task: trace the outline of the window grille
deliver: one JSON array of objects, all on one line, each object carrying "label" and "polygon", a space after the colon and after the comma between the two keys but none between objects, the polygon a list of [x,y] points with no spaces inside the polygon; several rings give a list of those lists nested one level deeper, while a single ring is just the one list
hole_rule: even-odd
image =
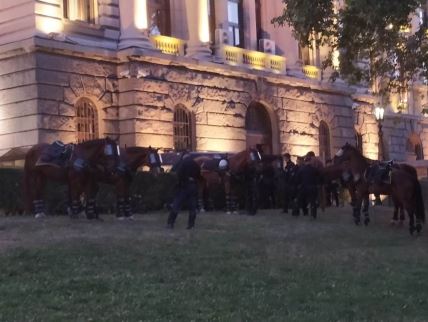
[{"label": "window grille", "polygon": [[177,107],[174,113],[173,127],[174,135],[174,149],[179,151],[186,150],[193,150],[193,134],[192,121],[192,117],[191,113],[186,110],[185,108],[181,107]]},{"label": "window grille", "polygon": [[98,117],[96,108],[94,104],[88,99],[83,98],[78,101],[76,105],[76,121],[77,141],[78,143],[98,138]]}]

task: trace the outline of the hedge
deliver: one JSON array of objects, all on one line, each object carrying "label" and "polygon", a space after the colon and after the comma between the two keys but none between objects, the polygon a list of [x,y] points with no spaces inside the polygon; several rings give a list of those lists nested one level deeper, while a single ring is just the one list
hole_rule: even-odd
[{"label": "hedge", "polygon": [[[162,209],[167,203],[171,201],[176,185],[176,180],[174,175],[167,173],[160,174],[156,177],[150,173],[144,172],[138,172],[135,176],[130,190],[131,194],[134,211],[139,212],[143,212]],[[23,169],[16,169],[0,168],[0,212],[7,215],[12,214],[23,214],[25,208],[23,194]],[[50,214],[66,214],[68,205],[68,190],[66,185],[62,185],[54,182],[49,182],[44,190],[44,198],[47,211]],[[113,185],[101,184],[97,197],[97,204],[101,213],[114,213],[116,206],[116,194]]]}]

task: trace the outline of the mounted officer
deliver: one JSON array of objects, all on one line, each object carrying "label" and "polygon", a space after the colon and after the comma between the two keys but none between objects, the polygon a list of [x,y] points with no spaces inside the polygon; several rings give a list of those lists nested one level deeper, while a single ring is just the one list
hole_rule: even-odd
[{"label": "mounted officer", "polygon": [[172,169],[171,171],[176,172],[178,179],[178,190],[171,205],[171,209],[169,215],[167,223],[167,228],[174,229],[174,224],[178,214],[184,203],[187,203],[189,211],[189,215],[187,229],[191,229],[194,227],[195,223],[197,209],[198,189],[198,181],[201,180],[201,171],[200,167],[190,156],[189,152],[183,152],[181,159]]},{"label": "mounted officer", "polygon": [[285,164],[283,176],[284,196],[283,212],[288,214],[288,210],[292,204],[295,197],[296,191],[294,183],[295,176],[298,168],[291,160],[291,157],[289,153],[284,153],[284,162]]}]

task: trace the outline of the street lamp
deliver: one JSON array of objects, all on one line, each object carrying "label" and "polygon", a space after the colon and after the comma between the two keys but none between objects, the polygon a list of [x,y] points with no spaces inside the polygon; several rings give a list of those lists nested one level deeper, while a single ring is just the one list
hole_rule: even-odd
[{"label": "street lamp", "polygon": [[380,106],[376,106],[374,111],[375,113],[375,117],[378,123],[378,134],[379,138],[378,155],[378,159],[382,161],[384,160],[384,151],[383,140],[382,123],[384,119],[384,112],[385,112],[384,108]]}]

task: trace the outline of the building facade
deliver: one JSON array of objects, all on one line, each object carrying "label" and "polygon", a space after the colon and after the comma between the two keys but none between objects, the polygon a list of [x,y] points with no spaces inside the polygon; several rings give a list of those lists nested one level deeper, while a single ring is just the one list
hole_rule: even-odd
[{"label": "building facade", "polygon": [[[347,142],[358,144],[367,157],[377,159],[379,142],[378,125],[373,114],[374,98],[365,88],[352,88],[341,82],[331,83],[328,79],[329,72],[320,70],[320,64],[327,49],[300,48],[288,27],[275,28],[270,21],[284,9],[281,0],[1,0],[0,5],[0,154],[7,156],[37,143],[54,141],[75,142],[105,136],[118,137],[122,146],[154,146],[165,149],[189,149],[201,151],[239,151],[249,146],[260,145],[266,153],[290,153],[296,157],[312,150],[324,159],[330,159],[337,149]],[[398,103],[393,100],[387,105],[383,131],[385,157],[401,160],[423,158],[428,151],[428,123],[421,112],[428,101],[426,85],[416,84],[406,99],[406,109],[397,113]],[[11,156],[2,160],[10,161],[23,158]]]}]

